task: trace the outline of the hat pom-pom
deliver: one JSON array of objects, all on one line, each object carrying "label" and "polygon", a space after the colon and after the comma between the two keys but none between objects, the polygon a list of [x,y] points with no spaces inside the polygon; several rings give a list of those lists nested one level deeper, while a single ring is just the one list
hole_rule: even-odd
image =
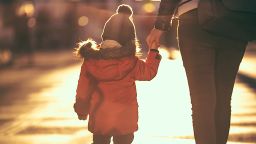
[{"label": "hat pom-pom", "polygon": [[131,6],[124,4],[120,5],[119,5],[117,9],[117,13],[120,14],[124,14],[130,16],[132,16],[133,12]]}]

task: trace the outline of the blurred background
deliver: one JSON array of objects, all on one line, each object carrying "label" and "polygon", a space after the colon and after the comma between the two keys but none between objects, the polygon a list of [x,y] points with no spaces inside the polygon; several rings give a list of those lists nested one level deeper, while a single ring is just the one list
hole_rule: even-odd
[{"label": "blurred background", "polygon": [[[145,37],[146,35],[152,27],[155,13],[157,11],[158,1],[124,0],[126,1],[118,0],[0,0],[0,7],[0,65],[1,67],[14,64],[16,59],[22,56],[26,55],[28,64],[33,64],[34,60],[34,53],[38,51],[44,51],[66,49],[74,48],[76,43],[87,38],[92,38],[99,42],[100,42],[100,35],[105,22],[115,11],[117,6],[122,3],[127,3],[133,6],[135,17],[135,24],[138,30],[138,38],[141,40],[142,48],[146,49],[145,42]],[[168,40],[164,43],[170,45],[170,40]]]},{"label": "blurred background", "polygon": [[[81,60],[75,57],[72,53],[78,42],[91,38],[100,43],[102,30],[105,22],[115,11],[118,5],[123,3],[130,4],[134,11],[134,21],[144,57],[148,49],[145,42],[146,37],[152,28],[158,8],[159,0],[0,0],[0,144],[67,144],[90,143],[92,136],[86,129],[87,121],[78,121],[73,109],[76,86],[80,70]],[[160,52],[163,57],[158,74],[152,82],[138,82],[139,120],[139,130],[136,134],[134,143],[139,144],[144,143],[151,144],[190,144],[194,143],[189,95],[186,78],[179,52],[177,47],[175,31],[169,31],[162,37]],[[232,120],[229,140],[229,144],[256,144],[256,42],[250,42],[247,47],[246,53],[239,71],[234,90],[232,102]]]}]

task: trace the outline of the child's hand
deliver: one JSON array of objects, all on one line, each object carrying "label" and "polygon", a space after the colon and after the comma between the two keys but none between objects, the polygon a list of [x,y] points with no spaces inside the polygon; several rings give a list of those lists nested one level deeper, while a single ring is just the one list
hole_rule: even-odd
[{"label": "child's hand", "polygon": [[150,49],[158,49],[160,45],[158,44],[154,41],[155,42],[152,42]]},{"label": "child's hand", "polygon": [[82,115],[78,115],[78,119],[81,120],[87,120],[87,116]]}]

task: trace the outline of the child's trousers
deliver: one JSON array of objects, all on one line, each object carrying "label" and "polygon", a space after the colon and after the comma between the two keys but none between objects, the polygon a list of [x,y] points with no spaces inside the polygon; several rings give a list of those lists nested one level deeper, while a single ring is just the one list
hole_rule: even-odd
[{"label": "child's trousers", "polygon": [[110,144],[111,140],[111,137],[113,137],[113,140],[114,144],[131,144],[134,138],[134,134],[132,133],[133,134],[119,135],[115,136],[101,135],[95,135],[94,133],[93,138],[93,144]]}]

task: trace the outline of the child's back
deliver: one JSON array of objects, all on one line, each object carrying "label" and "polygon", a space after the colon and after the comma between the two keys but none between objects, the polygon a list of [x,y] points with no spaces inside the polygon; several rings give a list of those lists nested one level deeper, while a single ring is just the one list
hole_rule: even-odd
[{"label": "child's back", "polygon": [[[124,35],[128,36],[126,41],[122,41],[122,38],[113,36],[116,34],[111,35],[111,30],[108,23],[112,24],[113,15],[107,23],[106,23],[104,31],[102,35],[103,41],[100,46],[95,47],[93,46],[94,42],[87,41],[80,47],[79,52],[80,55],[84,56],[84,61],[81,70],[80,77],[78,83],[76,99],[75,109],[79,116],[83,117],[87,116],[87,110],[89,113],[89,121],[88,128],[94,135],[94,144],[97,143],[97,136],[115,136],[126,135],[132,135],[138,128],[138,107],[135,80],[151,80],[156,74],[161,57],[156,49],[150,50],[146,61],[139,60],[135,55],[135,30],[132,23],[132,29],[134,29],[134,34],[126,34]],[[89,105],[89,109],[85,107]],[[128,37],[134,35],[130,38]]]}]

